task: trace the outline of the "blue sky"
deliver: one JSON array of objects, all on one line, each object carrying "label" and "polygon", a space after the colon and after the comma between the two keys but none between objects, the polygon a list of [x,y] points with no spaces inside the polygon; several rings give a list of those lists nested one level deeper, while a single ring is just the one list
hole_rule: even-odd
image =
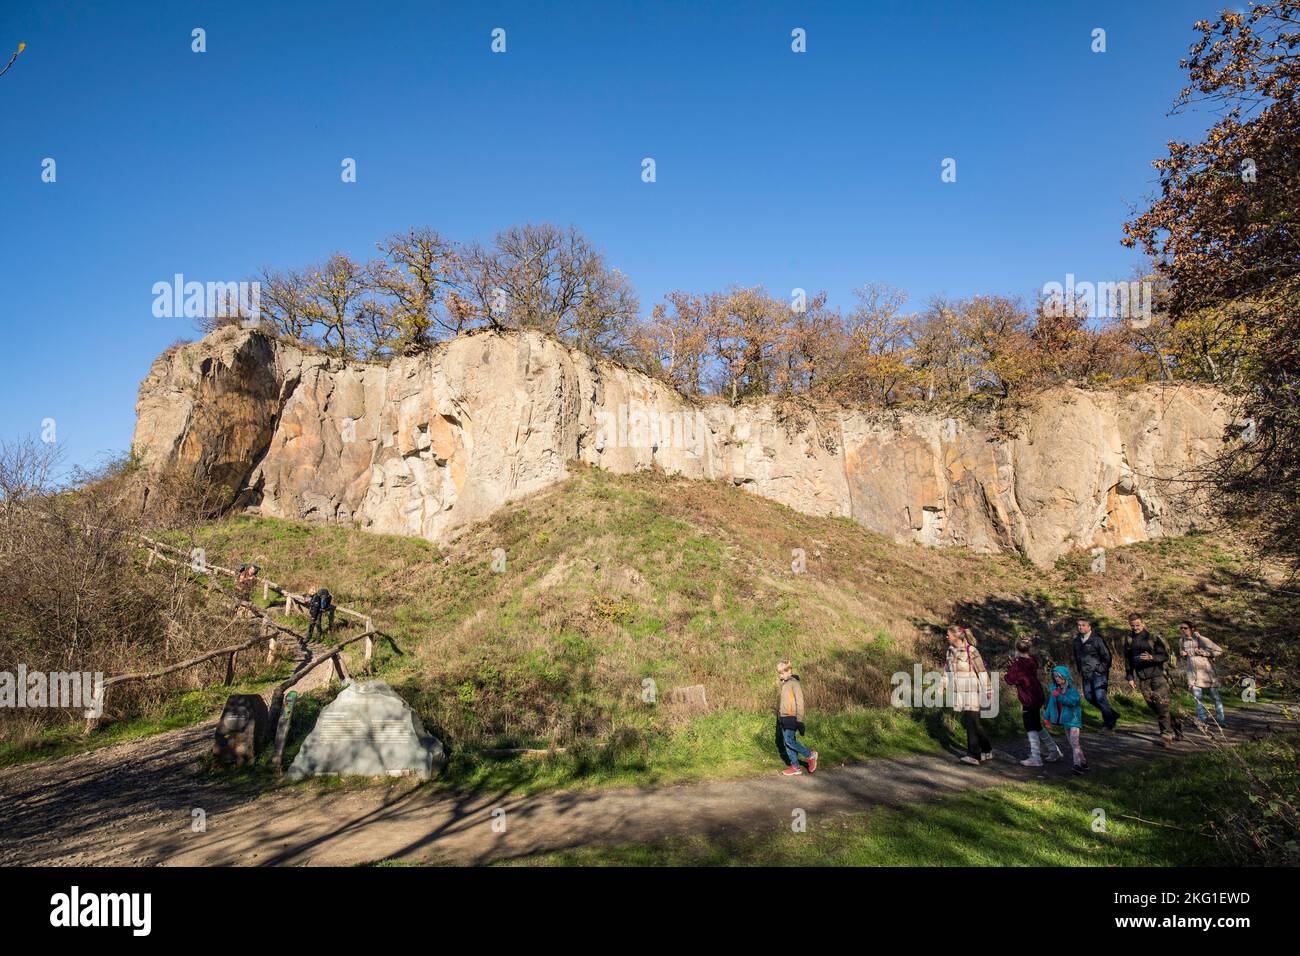
[{"label": "blue sky", "polygon": [[[849,304],[853,287],[875,280],[904,288],[917,306],[935,294],[1031,294],[1051,280],[1129,278],[1141,257],[1119,246],[1122,222],[1156,187],[1150,161],[1164,155],[1167,139],[1196,136],[1207,117],[1168,117],[1194,21],[1222,7],[1208,2],[759,3],[189,2],[4,2],[0,4],[0,66],[21,40],[28,48],[0,82],[0,374],[1,440],[35,433],[52,417],[68,462],[89,465],[130,445],[137,386],[156,354],[178,337],[196,337],[189,320],[154,318],[151,286],[178,273],[202,282],[244,279],[263,266],[299,266],[338,250],[366,257],[380,237],[424,223],[455,239],[484,238],[513,222],[576,224],[630,277],[646,311],[670,289],[713,290],[735,283],[829,291],[832,303]],[[357,183],[340,181],[343,157],[357,160]],[[491,53],[491,30],[506,29],[506,53]],[[656,159],[657,182],[641,182],[642,158]],[[206,29],[207,53],[191,52],[193,28]],[[957,182],[941,182],[941,161],[957,160]],[[792,53],[790,32],[807,32],[807,53]],[[1107,52],[1093,54],[1091,32],[1105,28]],[[40,181],[45,157],[57,162],[57,182]]]}]

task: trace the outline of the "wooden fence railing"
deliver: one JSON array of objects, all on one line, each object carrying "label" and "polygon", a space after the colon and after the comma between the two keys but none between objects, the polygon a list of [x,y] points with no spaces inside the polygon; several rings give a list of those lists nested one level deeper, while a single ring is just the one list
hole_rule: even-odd
[{"label": "wooden fence railing", "polygon": [[[305,635],[274,621],[267,610],[227,590],[215,582],[218,574],[238,579],[238,571],[194,559],[193,553],[138,532],[84,525],[88,529],[126,535],[147,551],[146,568],[158,561],[209,575],[209,588],[260,620],[260,634],[242,643],[215,649],[152,671],[115,675],[105,679],[95,695],[91,711],[86,717],[88,733],[94,729],[103,713],[108,688],[126,683],[151,680],[194,667],[223,656],[227,658],[225,686],[232,684],[238,654],[267,642],[267,664],[274,660],[281,635],[289,635],[300,648],[302,657],[288,678],[273,690],[270,708],[270,724],[275,727],[280,719],[286,692],[317,667],[328,661],[332,662],[340,679],[347,680],[347,674],[340,655],[346,647],[364,639],[365,670],[370,671],[376,640],[386,640],[397,655],[403,653],[392,636],[375,629],[371,615],[336,605],[334,611],[363,622],[365,631],[315,654]],[[308,598],[268,579],[262,579],[264,601],[274,591],[285,598],[283,613],[287,616],[299,605],[307,605]],[[57,516],[13,502],[3,502],[0,508],[25,511],[44,520],[57,520]],[[277,758],[279,753],[281,734],[277,734]]]},{"label": "wooden fence railing", "polygon": [[[326,661],[335,661],[340,679],[348,679],[339,656],[342,650],[355,642],[364,640],[364,661],[366,672],[371,669],[376,640],[386,640],[396,653],[402,653],[393,636],[374,629],[372,617],[348,609],[337,608],[364,621],[365,631],[337,644],[318,655],[314,655],[305,636],[272,620],[268,611],[217,586],[213,588],[238,606],[246,609],[262,619],[263,634],[245,645],[217,650],[195,660],[150,676],[159,676],[227,654],[230,661],[227,670],[227,686],[232,682],[235,654],[264,641],[268,642],[267,663],[273,659],[277,646],[277,632],[293,636],[304,652],[304,656],[288,679],[281,683],[273,693],[270,710],[273,724],[278,717],[285,693],[308,673]],[[149,559],[198,570],[192,562],[169,556],[164,551],[189,556],[181,549],[145,538],[153,549]],[[203,571],[223,573],[237,576],[237,572],[205,563]],[[296,598],[267,580],[266,587],[286,595],[286,603]],[[306,598],[297,598],[303,604]]]},{"label": "wooden fence railing", "polygon": [[[193,553],[139,533],[130,533],[150,551],[149,564],[162,551],[183,556],[189,560],[181,562],[187,564],[197,573],[213,572],[237,579],[238,571],[203,561],[195,563]],[[273,591],[285,598],[284,612],[286,616],[295,611],[298,605],[306,606],[309,600],[309,596],[294,593],[285,586],[264,578],[259,578],[263,586],[263,599],[267,600]],[[335,612],[355,619],[366,625],[367,629],[373,629],[370,616],[362,612],[335,604]]]}]

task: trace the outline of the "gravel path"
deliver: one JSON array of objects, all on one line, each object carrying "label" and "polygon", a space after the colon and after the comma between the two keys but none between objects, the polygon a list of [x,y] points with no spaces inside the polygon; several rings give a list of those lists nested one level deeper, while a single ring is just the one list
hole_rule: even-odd
[{"label": "gravel path", "polygon": [[[872,806],[918,803],[975,788],[1040,778],[1070,776],[1068,760],[1037,770],[1022,768],[1009,752],[983,767],[969,767],[942,755],[915,756],[819,769],[817,774],[785,779],[777,770],[759,777],[655,787],[562,791],[530,796],[442,791],[405,783],[351,790],[289,787],[268,792],[211,781],[199,773],[199,760],[211,746],[213,722],[81,754],[0,770],[0,865],[343,865],[387,859],[478,864],[588,844],[637,844],[676,836],[741,834],[787,825],[796,807],[813,814],[861,811]],[[1114,736],[1086,735],[1085,745],[1094,774],[1123,761],[1160,756],[1153,725],[1127,724]],[[1261,705],[1232,715],[1228,738],[1238,742],[1297,727],[1274,708]],[[1193,732],[1173,752],[1189,753],[1206,748]],[[206,830],[194,832],[195,809],[204,813]],[[1023,741],[1009,743],[1018,757]]]}]

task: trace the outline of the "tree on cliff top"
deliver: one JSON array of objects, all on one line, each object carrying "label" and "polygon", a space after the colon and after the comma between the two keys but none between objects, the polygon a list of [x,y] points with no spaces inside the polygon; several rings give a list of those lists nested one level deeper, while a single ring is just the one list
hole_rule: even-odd
[{"label": "tree on cliff top", "polygon": [[525,224],[498,231],[489,247],[476,242],[461,249],[458,277],[472,316],[477,322],[500,328],[537,328],[552,334],[585,350],[618,358],[629,358],[632,329],[639,312],[639,301],[630,283],[620,271],[609,267],[603,255],[573,227],[564,230],[549,224]]},{"label": "tree on cliff top", "polygon": [[1144,213],[1125,226],[1125,245],[1139,245],[1155,257],[1158,272],[1168,282],[1170,322],[1191,343],[1227,336],[1235,352],[1234,378],[1225,382],[1241,392],[1245,443],[1232,445],[1211,474],[1228,517],[1261,531],[1261,545],[1289,558],[1300,570],[1300,221],[1300,0],[1280,0],[1194,24],[1201,36],[1182,63],[1191,80],[1175,102],[1174,111],[1204,104],[1219,116],[1200,143],[1170,142],[1168,157],[1154,162],[1161,178],[1161,194]]},{"label": "tree on cliff top", "polygon": [[262,270],[262,314],[279,332],[317,345],[342,358],[383,358],[420,353],[439,340],[478,326],[540,329],[585,350],[622,359],[630,358],[639,303],[629,282],[576,230],[546,224],[515,226],[497,233],[490,245],[454,243],[426,226],[393,235],[378,244],[379,256],[363,263],[337,252],[322,263],[295,270]]}]

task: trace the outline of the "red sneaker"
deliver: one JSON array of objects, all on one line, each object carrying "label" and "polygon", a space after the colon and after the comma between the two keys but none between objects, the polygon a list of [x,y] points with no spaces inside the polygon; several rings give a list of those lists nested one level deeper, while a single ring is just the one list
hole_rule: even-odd
[{"label": "red sneaker", "polygon": [[783,772],[784,776],[802,775],[803,771],[797,767],[787,766]]},{"label": "red sneaker", "polygon": [[819,753],[814,750],[808,760],[808,772],[812,773],[816,771]]}]

